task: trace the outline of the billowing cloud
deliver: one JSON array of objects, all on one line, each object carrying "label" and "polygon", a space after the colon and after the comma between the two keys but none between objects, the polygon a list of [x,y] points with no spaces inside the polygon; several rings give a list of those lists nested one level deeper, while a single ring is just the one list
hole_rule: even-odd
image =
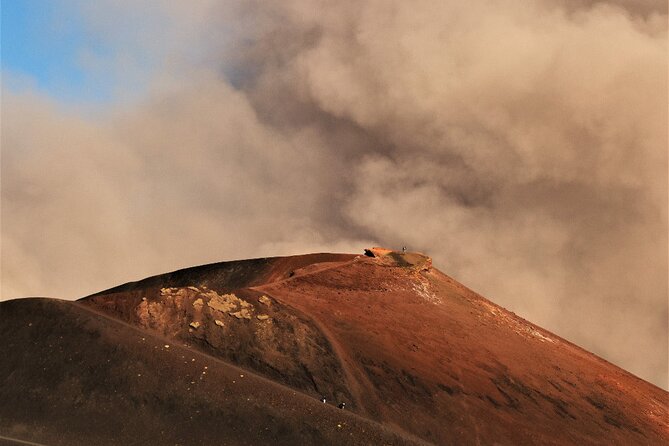
[{"label": "billowing cloud", "polygon": [[[147,2],[162,13],[153,15],[145,33],[133,26],[133,54],[160,54],[150,94],[139,104],[119,106],[99,120],[66,113],[36,94],[4,93],[2,189],[3,298],[40,294],[72,298],[131,279],[208,261],[320,250],[357,252],[368,243],[409,247],[432,255],[437,266],[496,302],[659,385],[667,387],[667,156],[666,5],[655,2],[500,1],[450,2],[318,2],[296,0],[283,2],[200,2],[183,11],[166,2]],[[104,2],[88,10],[92,30],[106,30],[101,17],[127,17],[128,9]],[[176,33],[167,33],[155,23],[169,23]]]}]

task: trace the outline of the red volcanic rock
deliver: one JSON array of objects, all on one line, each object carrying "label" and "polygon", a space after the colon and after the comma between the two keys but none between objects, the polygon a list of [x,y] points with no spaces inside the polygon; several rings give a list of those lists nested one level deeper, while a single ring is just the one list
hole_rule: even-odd
[{"label": "red volcanic rock", "polygon": [[123,285],[77,301],[27,300],[0,303],[1,336],[8,341],[0,347],[0,436],[54,444],[205,444],[544,444],[668,444],[668,393],[497,306],[432,267],[430,259],[422,254],[371,248],[365,255],[323,254],[229,262],[186,269]]}]

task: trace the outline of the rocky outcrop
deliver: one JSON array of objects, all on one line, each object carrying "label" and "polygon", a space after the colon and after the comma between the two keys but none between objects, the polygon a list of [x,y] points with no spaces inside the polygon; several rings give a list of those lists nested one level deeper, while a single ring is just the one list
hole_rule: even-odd
[{"label": "rocky outcrop", "polygon": [[[242,289],[226,293],[220,293],[205,286],[190,285],[183,287],[163,287],[156,290],[148,289],[141,293],[135,292],[105,296],[96,296],[90,299],[90,303],[139,326],[196,346],[207,353],[249,368],[316,396],[324,394],[335,395],[343,399],[351,400],[350,391],[338,359],[325,335],[311,322],[294,309],[281,305],[266,294],[249,289]],[[133,311],[130,305],[131,300],[137,303]]]}]

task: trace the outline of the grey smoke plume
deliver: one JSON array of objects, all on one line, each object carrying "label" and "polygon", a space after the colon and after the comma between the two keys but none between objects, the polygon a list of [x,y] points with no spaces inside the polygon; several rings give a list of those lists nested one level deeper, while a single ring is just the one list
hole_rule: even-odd
[{"label": "grey smoke plume", "polygon": [[436,266],[492,300],[662,387],[667,387],[667,19],[665,2],[508,1],[326,2],[303,1],[222,3],[204,0],[194,3],[145,2],[142,15],[121,2],[83,3],[93,32],[108,33],[109,23],[142,22],[147,27],[134,26],[118,45],[132,49],[125,62],[151,54],[158,68],[148,97],[139,103],[121,105],[101,118],[84,118],[80,113],[63,110],[36,92],[4,93],[2,149],[2,297],[45,295],[74,298],[118,283],[177,268],[227,259],[317,251],[359,251],[370,243],[421,250],[433,256]]}]

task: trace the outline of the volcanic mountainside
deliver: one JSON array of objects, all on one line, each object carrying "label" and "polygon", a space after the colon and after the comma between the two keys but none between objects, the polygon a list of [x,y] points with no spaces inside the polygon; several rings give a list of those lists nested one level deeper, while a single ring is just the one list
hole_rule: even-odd
[{"label": "volcanic mountainside", "polygon": [[338,445],[427,444],[450,445],[652,445],[669,444],[668,393],[499,307],[432,267],[430,258],[420,254],[370,248],[365,255],[321,254],[227,262],[190,268],[119,286],[76,301],[38,298],[0,302],[0,444],[79,445],[228,445],[301,444]]}]

